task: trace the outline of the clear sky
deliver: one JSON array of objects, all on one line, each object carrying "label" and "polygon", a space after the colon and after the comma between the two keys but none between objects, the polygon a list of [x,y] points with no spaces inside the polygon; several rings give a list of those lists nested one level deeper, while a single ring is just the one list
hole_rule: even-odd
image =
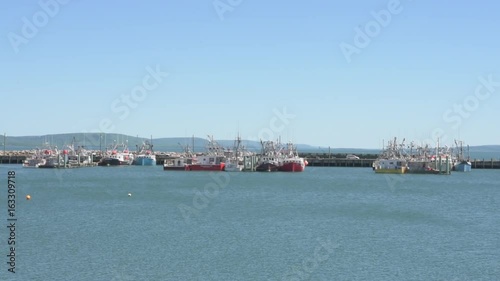
[{"label": "clear sky", "polygon": [[449,143],[457,137],[471,145],[500,144],[500,35],[499,1],[364,0],[340,1],[187,0],[115,1],[42,0],[38,1],[6,1],[0,11],[0,102],[1,106],[0,131],[15,136],[81,132],[121,133],[146,137],[183,137],[212,135],[217,139],[233,139],[239,131],[243,138],[254,139],[280,136],[298,143],[327,147],[380,148],[383,141],[395,137],[419,142],[436,141],[439,135]]}]

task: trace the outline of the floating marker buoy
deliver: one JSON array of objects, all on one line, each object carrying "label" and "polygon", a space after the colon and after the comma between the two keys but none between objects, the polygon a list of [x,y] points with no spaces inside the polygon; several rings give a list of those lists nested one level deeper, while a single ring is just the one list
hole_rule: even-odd
[{"label": "floating marker buoy", "polygon": [[30,200],[31,198],[31,196],[30,195],[26,195],[26,200]]},{"label": "floating marker buoy", "polygon": [[132,194],[130,193],[128,193],[129,198]]}]

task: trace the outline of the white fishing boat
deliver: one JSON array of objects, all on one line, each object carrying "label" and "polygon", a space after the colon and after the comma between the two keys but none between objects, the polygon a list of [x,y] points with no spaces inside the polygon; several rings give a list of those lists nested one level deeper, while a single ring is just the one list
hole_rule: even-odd
[{"label": "white fishing boat", "polygon": [[133,163],[133,165],[150,166],[155,166],[156,164],[156,156],[153,151],[153,147],[152,142],[146,141],[145,140],[139,149],[138,147],[138,151],[137,154],[134,158]]},{"label": "white fishing boat", "polygon": [[[387,147],[383,149],[378,158],[374,162],[372,167],[375,173],[403,174],[407,172],[407,161],[401,153],[401,151],[398,147],[396,137],[394,140],[389,142]],[[403,142],[400,146],[404,146],[404,139]]]},{"label": "white fishing boat", "polygon": [[37,168],[41,165],[45,164],[46,160],[44,159],[40,150],[38,149],[36,149],[29,159],[24,160],[22,166],[26,168]]},{"label": "white fishing boat", "polygon": [[465,157],[463,149],[463,141],[459,141],[455,140],[455,144],[457,149],[456,161],[453,165],[452,171],[465,172],[470,172],[472,169],[472,164],[470,161],[469,147],[467,144],[467,157]]},{"label": "white fishing boat", "polygon": [[225,166],[224,170],[228,172],[238,172],[242,171],[244,167],[243,160],[243,155],[244,155],[243,151],[244,149],[240,142],[242,142],[240,137],[239,134],[235,141],[233,146],[233,150],[230,154],[226,159]]},{"label": "white fishing boat", "polygon": [[64,161],[67,165],[72,167],[83,166],[88,166],[93,165],[92,157],[92,153],[88,150],[83,147],[85,146],[77,145],[74,137],[72,143],[66,146],[62,152]]},{"label": "white fishing boat", "polygon": [[30,168],[54,168],[58,167],[58,166],[63,163],[59,163],[63,160],[60,157],[57,147],[52,147],[46,142],[43,149],[36,149],[34,154],[28,159],[23,162],[23,167]]}]

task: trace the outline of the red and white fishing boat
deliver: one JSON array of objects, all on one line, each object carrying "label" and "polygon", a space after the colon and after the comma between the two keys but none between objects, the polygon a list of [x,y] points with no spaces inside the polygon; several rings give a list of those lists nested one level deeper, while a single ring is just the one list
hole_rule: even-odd
[{"label": "red and white fishing boat", "polygon": [[290,172],[303,172],[307,163],[303,158],[299,157],[295,147],[291,142],[290,142],[285,145],[287,146],[282,149],[281,153],[279,171]]},{"label": "red and white fishing boat", "polygon": [[186,166],[186,170],[191,171],[224,171],[225,167],[225,158],[224,153],[225,149],[221,146],[214,140],[212,136],[209,136],[209,141],[207,145],[207,153],[192,158],[193,163]]},{"label": "red and white fishing boat", "polygon": [[224,161],[225,157],[221,156],[220,156],[201,155],[203,156],[198,156],[194,158],[193,159],[193,163],[191,164],[187,164],[185,170],[190,171],[224,171],[225,167],[225,165]]},{"label": "red and white fishing boat", "polygon": [[269,141],[261,141],[262,148],[262,152],[257,166],[255,171],[266,171],[271,172],[275,171],[292,172],[303,172],[307,163],[303,158],[299,157],[295,147],[291,142],[287,143],[286,146],[282,146],[279,140],[277,142]]},{"label": "red and white fishing boat", "polygon": [[195,155],[190,151],[189,146],[183,146],[184,153],[177,157],[170,159],[166,160],[163,166],[163,170],[172,170],[195,171],[224,171],[225,167],[225,163],[224,148],[220,146],[214,141],[212,137],[209,137],[209,141],[207,145],[207,152],[200,155]]}]

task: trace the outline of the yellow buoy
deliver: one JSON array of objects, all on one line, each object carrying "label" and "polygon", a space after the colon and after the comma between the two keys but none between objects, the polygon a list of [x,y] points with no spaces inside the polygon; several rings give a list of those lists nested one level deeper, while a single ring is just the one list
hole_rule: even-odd
[{"label": "yellow buoy", "polygon": [[30,200],[31,198],[31,196],[30,195],[26,195],[26,200]]}]

